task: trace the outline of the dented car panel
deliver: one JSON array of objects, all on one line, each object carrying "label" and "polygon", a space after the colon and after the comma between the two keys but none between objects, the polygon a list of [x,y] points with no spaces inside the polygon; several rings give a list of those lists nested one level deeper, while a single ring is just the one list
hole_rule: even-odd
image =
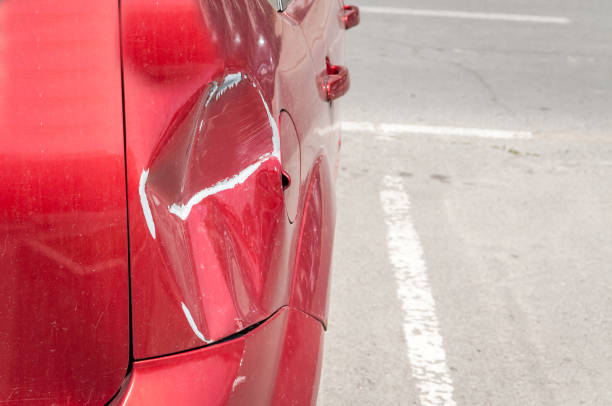
[{"label": "dented car panel", "polygon": [[[335,210],[332,187],[340,134],[334,124],[335,108],[320,100],[316,83],[317,69],[325,66],[325,55],[316,65],[305,39],[317,33],[303,34],[307,28],[289,14],[279,13],[264,0],[244,0],[235,2],[130,0],[122,2],[122,40],[123,44],[127,166],[131,264],[133,349],[135,359],[143,359],[204,346],[260,322],[291,301],[291,291],[299,292],[298,308],[324,320]],[[319,2],[326,6],[325,21],[342,9],[337,0]],[[336,21],[330,44],[340,44],[341,28]],[[283,189],[283,168],[293,173],[294,179]],[[329,46],[330,52],[337,54],[339,45]],[[307,2],[294,0],[289,8]],[[305,206],[310,215],[301,214]]]}]

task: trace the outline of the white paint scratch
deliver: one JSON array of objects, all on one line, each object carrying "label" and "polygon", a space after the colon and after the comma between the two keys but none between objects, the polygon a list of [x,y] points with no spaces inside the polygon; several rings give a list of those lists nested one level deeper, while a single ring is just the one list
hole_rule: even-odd
[{"label": "white paint scratch", "polygon": [[212,99],[215,95],[218,89],[218,85],[216,82],[212,82],[209,84],[210,88],[208,90],[208,96],[206,100],[205,104],[206,108],[212,100]]},{"label": "white paint scratch", "polygon": [[216,100],[218,100],[227,90],[231,89],[237,85],[242,81],[243,77],[242,73],[236,73],[234,74],[229,74],[225,76],[222,84],[216,89]]},{"label": "white paint scratch", "polygon": [[387,241],[389,258],[394,271],[397,284],[397,294],[403,310],[403,328],[408,350],[408,356],[419,393],[421,406],[455,405],[453,398],[453,385],[446,361],[446,357],[435,308],[435,302],[429,285],[422,247],[418,236],[411,220],[409,195],[404,191],[401,178],[386,175],[383,179],[380,200],[385,216],[385,222],[387,226]]},{"label": "white paint scratch", "polygon": [[147,198],[145,189],[149,171],[148,169],[142,172],[139,183],[139,192],[140,200],[144,215],[147,226],[154,240],[156,238],[156,232],[151,210]]},{"label": "white paint scratch", "polygon": [[243,383],[246,379],[246,377],[244,376],[237,376],[233,383],[232,387],[232,391],[234,391],[237,386]]},{"label": "white paint scratch", "polygon": [[185,304],[181,303],[183,311],[189,324],[193,331],[196,336],[202,341],[206,343],[210,343],[213,341],[211,340],[207,340],[204,336],[199,330],[189,310]]},{"label": "white paint scratch", "polygon": [[468,137],[490,138],[501,139],[529,139],[533,138],[533,133],[528,131],[518,131],[480,128],[451,127],[443,126],[416,125],[391,123],[355,122],[342,122],[342,130],[350,132],[368,132],[389,135],[436,135],[445,136]]},{"label": "white paint scratch", "polygon": [[193,196],[189,200],[186,204],[182,205],[174,203],[169,207],[169,212],[177,216],[183,220],[187,219],[193,207],[201,202],[206,198],[219,192],[231,189],[245,182],[261,165],[264,162],[270,158],[271,154],[265,154],[259,158],[256,162],[247,167],[234,176],[224,179],[198,192]]},{"label": "white paint scratch", "polygon": [[551,24],[559,24],[563,25],[572,23],[570,19],[566,17],[552,16],[526,15],[516,14],[494,13],[472,12],[449,10],[415,9],[405,8],[383,7],[361,6],[360,11],[367,13],[393,15],[400,15],[430,17],[455,18],[465,19],[488,20],[512,22]]},{"label": "white paint scratch", "polygon": [[238,85],[241,81],[247,77],[247,76],[239,72],[237,73],[229,74],[224,77],[220,86],[217,82],[208,83],[210,87],[208,91],[208,96],[205,103],[205,107],[209,105],[213,98],[217,100],[225,93],[229,90]]},{"label": "white paint scratch", "polygon": [[280,136],[278,126],[267,104],[261,91],[259,93],[267,113],[270,126],[272,130],[273,134],[272,143],[273,141],[273,155],[279,159],[280,159]]}]

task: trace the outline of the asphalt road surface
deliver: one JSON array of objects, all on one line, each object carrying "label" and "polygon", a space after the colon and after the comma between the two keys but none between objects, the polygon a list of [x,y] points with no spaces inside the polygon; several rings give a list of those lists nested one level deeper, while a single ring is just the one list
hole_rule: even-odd
[{"label": "asphalt road surface", "polygon": [[608,0],[405,0],[355,1],[362,9],[360,26],[347,32],[347,60],[352,80],[351,92],[342,100],[344,135],[338,190],[338,212],[330,311],[319,400],[322,405],[612,405],[612,2]]}]

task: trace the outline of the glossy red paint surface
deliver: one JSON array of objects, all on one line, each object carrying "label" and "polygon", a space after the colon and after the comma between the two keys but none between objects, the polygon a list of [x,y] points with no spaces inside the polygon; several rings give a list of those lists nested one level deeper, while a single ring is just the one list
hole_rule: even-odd
[{"label": "glossy red paint surface", "polygon": [[129,361],[129,304],[123,132],[118,12],[116,1],[81,2],[70,0],[42,1],[4,0],[0,5],[0,270],[0,403],[38,405],[104,404],[115,394],[125,375]]},{"label": "glossy red paint surface", "polygon": [[[333,169],[337,163],[339,132],[335,124],[335,108],[319,98],[316,77],[327,56],[341,61],[342,29],[336,17],[343,6],[336,0],[318,1],[294,0],[286,13],[277,13],[266,0],[242,0],[235,2],[183,0],[127,0],[122,2],[128,193],[131,253],[133,345],[136,360],[203,346],[255,324],[291,302],[291,290],[300,290],[305,297],[298,302],[302,310],[324,320],[334,218]],[[330,245],[308,253],[297,253],[302,235],[315,232],[317,241]],[[305,226],[301,208],[314,199],[321,210],[312,214]],[[290,187],[283,192],[281,173],[283,169],[292,176]],[[296,121],[289,127],[280,115],[285,109]],[[309,45],[304,38],[320,38],[322,31],[328,40]],[[314,181],[324,193],[309,196]],[[318,222],[325,225],[313,231],[306,229]],[[309,263],[296,269],[296,259]],[[310,20],[324,19],[312,26]],[[299,19],[290,13],[299,10]],[[321,281],[312,287],[311,279]]]},{"label": "glossy red paint surface", "polygon": [[354,27],[358,25],[360,21],[360,11],[358,7],[353,5],[345,5],[342,14],[342,18],[344,23],[345,29],[349,29]]},{"label": "glossy red paint surface", "polygon": [[175,404],[188,406],[204,404],[209,405],[313,405],[316,401],[320,372],[319,366],[323,348],[322,342],[323,328],[319,321],[298,311],[289,309],[285,307],[256,329],[239,338],[204,348],[162,358],[136,362],[120,396],[112,402],[112,406],[163,405]]},{"label": "glossy red paint surface", "polygon": [[319,74],[318,78],[320,86],[322,99],[326,101],[332,101],[337,99],[346,94],[350,87],[350,78],[348,68],[337,65],[328,65],[325,71]]}]

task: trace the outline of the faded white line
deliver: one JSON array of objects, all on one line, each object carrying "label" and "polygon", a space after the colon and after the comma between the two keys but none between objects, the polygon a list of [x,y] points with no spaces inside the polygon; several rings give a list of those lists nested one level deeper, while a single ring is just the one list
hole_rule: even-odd
[{"label": "faded white line", "polygon": [[435,308],[435,303],[429,284],[421,243],[411,220],[409,195],[404,190],[401,178],[393,176],[384,176],[380,198],[385,217],[387,227],[387,243],[389,256],[397,284],[397,294],[403,310],[403,328],[407,346],[407,351],[412,373],[418,389],[421,406],[444,405],[448,406],[455,405],[453,398],[453,384],[446,361],[446,356]]},{"label": "faded white line", "polygon": [[207,340],[198,328],[189,310],[185,304],[181,302],[182,308],[188,322],[194,333],[200,340],[206,343],[210,343],[213,341],[211,340]]},{"label": "faded white line", "polygon": [[551,16],[529,15],[497,13],[472,12],[449,10],[417,9],[404,8],[384,7],[361,6],[360,11],[367,13],[416,16],[431,17],[454,18],[516,22],[550,24],[571,24],[570,18],[559,16]]},{"label": "faded white line", "polygon": [[416,125],[392,123],[352,122],[342,122],[342,130],[350,132],[369,132],[388,135],[400,135],[404,134],[409,135],[437,135],[446,136],[469,137],[491,138],[502,139],[528,139],[533,138],[533,133],[528,131],[519,131],[479,128],[452,127],[442,126]]},{"label": "faded white line", "polygon": [[156,233],[155,226],[151,211],[146,194],[146,183],[148,178],[149,170],[147,169],[142,172],[139,183],[139,195],[142,208],[146,223],[151,235],[153,239],[156,239]]}]

